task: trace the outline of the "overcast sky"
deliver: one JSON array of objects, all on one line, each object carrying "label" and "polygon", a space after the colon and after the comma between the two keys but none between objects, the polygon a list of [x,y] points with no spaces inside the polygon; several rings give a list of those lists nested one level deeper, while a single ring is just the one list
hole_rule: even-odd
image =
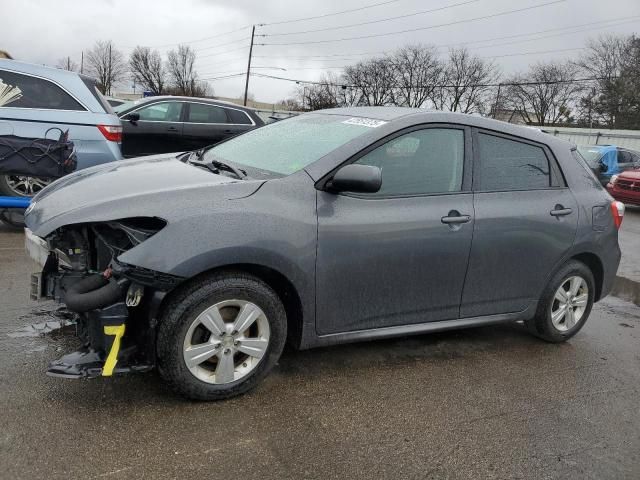
[{"label": "overcast sky", "polygon": [[[273,24],[256,27],[256,44],[288,44],[254,46],[254,72],[304,80],[317,79],[327,68],[339,73],[339,68],[368,56],[355,54],[388,51],[406,44],[417,43],[438,45],[445,54],[447,46],[464,43],[478,55],[495,58],[506,74],[526,69],[529,64],[541,60],[561,59],[578,56],[588,39],[605,33],[628,34],[640,32],[640,0],[526,0],[296,0],[229,1],[205,0],[91,0],[3,0],[2,34],[0,38],[0,47],[22,61],[55,65],[59,58],[69,56],[79,64],[82,49],[88,50],[96,40],[112,40],[127,55],[136,44],[157,47],[162,54],[178,43],[187,43],[197,51],[197,69],[201,78],[212,78],[246,71],[250,29],[251,24]],[[274,102],[290,95],[296,87],[295,83],[263,78],[250,78],[250,91],[257,100]],[[238,97],[244,89],[244,77],[210,81],[216,95]],[[415,31],[360,39],[334,40],[411,30]],[[336,15],[326,15],[375,4],[379,6]],[[365,22],[376,23],[322,31],[312,31]],[[504,12],[546,4],[548,5],[500,16]],[[315,19],[279,23],[313,16],[323,16]],[[390,18],[426,11],[432,12],[394,19]],[[132,85],[128,82],[121,90],[129,92]],[[469,20],[496,14],[493,18]]]}]

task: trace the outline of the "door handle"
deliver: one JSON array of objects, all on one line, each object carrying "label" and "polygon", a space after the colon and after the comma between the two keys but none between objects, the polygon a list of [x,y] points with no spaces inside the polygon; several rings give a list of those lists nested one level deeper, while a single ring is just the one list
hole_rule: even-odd
[{"label": "door handle", "polygon": [[569,215],[573,212],[571,208],[565,208],[560,205],[556,205],[555,209],[550,211],[550,215],[557,217]]},{"label": "door handle", "polygon": [[229,129],[227,129],[222,133],[229,134],[233,133],[233,131]]},{"label": "door handle", "polygon": [[169,127],[168,126],[167,131],[172,132],[176,132],[179,130],[175,127]]},{"label": "door handle", "polygon": [[452,214],[454,212],[450,212],[450,214],[441,218],[441,222],[448,225],[455,224],[462,224],[467,223],[470,221],[471,217],[468,215],[464,215],[456,214],[458,215]]}]

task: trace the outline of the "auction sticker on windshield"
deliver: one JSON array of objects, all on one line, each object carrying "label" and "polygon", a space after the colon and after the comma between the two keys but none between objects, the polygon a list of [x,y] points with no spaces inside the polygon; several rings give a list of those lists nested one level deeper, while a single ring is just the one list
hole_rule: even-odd
[{"label": "auction sticker on windshield", "polygon": [[354,117],[349,119],[342,122],[344,124],[358,125],[367,127],[374,128],[378,127],[387,123],[386,121],[379,120],[367,118]]}]

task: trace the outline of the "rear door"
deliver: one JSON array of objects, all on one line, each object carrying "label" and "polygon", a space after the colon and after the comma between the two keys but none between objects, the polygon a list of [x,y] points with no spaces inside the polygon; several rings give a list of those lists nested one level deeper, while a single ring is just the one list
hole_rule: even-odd
[{"label": "rear door", "polygon": [[[183,124],[182,118],[184,102],[176,101],[162,101],[143,106],[122,117],[123,129],[122,149],[124,157],[130,157],[175,152],[181,151]],[[130,121],[128,116],[132,113],[138,113],[141,117],[136,121]]]},{"label": "rear door", "polygon": [[577,203],[566,185],[552,152],[543,145],[493,132],[474,129],[474,199],[475,223],[468,271],[462,297],[461,318],[523,311],[537,300],[551,271],[573,243],[577,227],[578,213]]},{"label": "rear door", "polygon": [[231,132],[226,109],[216,105],[204,103],[188,102],[186,115],[185,126],[182,139],[184,146],[184,150],[193,150],[218,143],[227,137]]}]

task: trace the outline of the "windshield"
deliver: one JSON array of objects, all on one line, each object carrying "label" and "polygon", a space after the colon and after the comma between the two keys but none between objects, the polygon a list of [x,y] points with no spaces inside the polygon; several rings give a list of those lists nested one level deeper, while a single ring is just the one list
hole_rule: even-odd
[{"label": "windshield", "polygon": [[592,168],[598,167],[598,163],[602,156],[602,152],[600,148],[591,146],[578,146],[577,149],[578,151],[586,161],[588,165]]},{"label": "windshield", "polygon": [[236,164],[240,167],[249,167],[285,176],[300,170],[334,150],[385,122],[334,115],[310,114],[279,121],[249,132],[209,149],[202,160],[209,161],[217,160]]}]

